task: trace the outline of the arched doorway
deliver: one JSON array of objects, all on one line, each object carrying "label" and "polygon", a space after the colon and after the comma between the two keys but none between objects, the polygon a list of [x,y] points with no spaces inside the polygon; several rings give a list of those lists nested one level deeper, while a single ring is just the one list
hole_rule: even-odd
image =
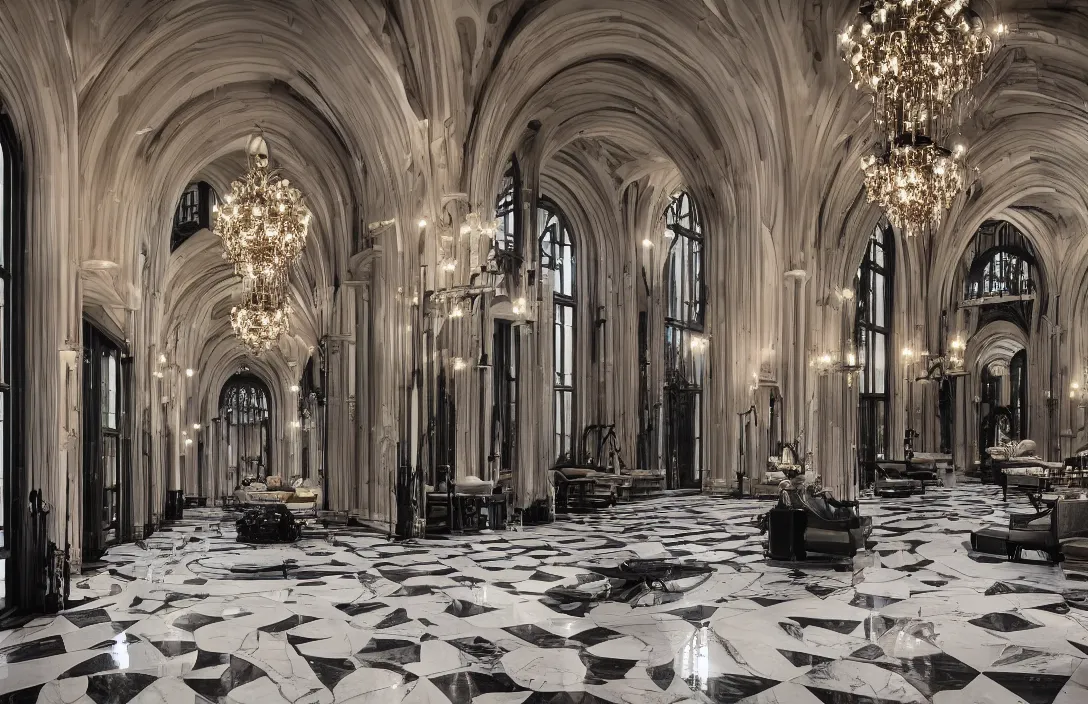
[{"label": "arched doorway", "polygon": [[240,373],[231,377],[224,385],[220,395],[219,408],[220,421],[226,448],[226,469],[228,485],[233,486],[245,479],[264,480],[270,473],[272,428],[271,423],[271,395],[266,384],[256,376],[248,373]]}]

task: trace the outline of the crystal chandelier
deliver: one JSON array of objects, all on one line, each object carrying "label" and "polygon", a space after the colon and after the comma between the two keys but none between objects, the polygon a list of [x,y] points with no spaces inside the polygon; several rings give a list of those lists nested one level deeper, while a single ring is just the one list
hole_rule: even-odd
[{"label": "crystal chandelier", "polygon": [[[966,0],[873,0],[862,2],[859,20],[841,35],[845,60],[850,68],[855,87],[872,95],[874,103],[874,119],[884,143],[878,154],[862,160],[868,201],[879,205],[895,225],[909,234],[918,234],[928,226],[936,228],[958,192],[963,188],[964,175],[958,160],[962,152],[953,153],[938,144],[939,139],[949,131],[954,98],[975,85],[981,77],[984,63],[994,48],[992,39],[985,33],[981,20],[968,9]],[[1000,24],[996,31],[1000,34],[1005,28]]]},{"label": "crystal chandelier", "polygon": [[227,258],[234,264],[236,273],[243,278],[244,301],[232,310],[231,321],[236,334],[245,345],[256,352],[270,348],[273,342],[289,330],[290,306],[286,303],[290,268],[297,260],[305,244],[311,215],[299,191],[269,168],[267,152],[263,139],[254,138],[249,142],[253,158],[249,172],[231,184],[231,192],[224,197],[222,207],[215,208],[215,232],[222,240]]},{"label": "crystal chandelier", "polygon": [[245,346],[255,353],[259,353],[269,349],[283,335],[290,332],[290,307],[278,289],[267,290],[259,280],[248,287],[242,303],[231,310],[231,323],[236,335]]},{"label": "crystal chandelier", "polygon": [[938,226],[944,213],[963,185],[963,173],[956,154],[933,143],[926,138],[903,135],[890,150],[879,156],[869,156],[862,160],[868,200],[881,206],[892,223],[908,235],[917,234],[927,225]]},{"label": "crystal chandelier", "polygon": [[939,128],[936,122],[949,113],[956,95],[973,87],[981,78],[984,64],[993,49],[993,40],[985,33],[982,21],[967,8],[967,0],[870,0],[862,3],[858,20],[841,35],[845,61],[849,65],[855,87],[873,94],[877,124],[892,138],[903,132],[919,132],[933,137]]}]

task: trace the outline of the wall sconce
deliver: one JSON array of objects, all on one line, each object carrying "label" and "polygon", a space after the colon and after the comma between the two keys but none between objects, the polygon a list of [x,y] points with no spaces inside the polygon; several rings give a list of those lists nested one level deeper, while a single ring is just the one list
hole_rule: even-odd
[{"label": "wall sconce", "polygon": [[649,239],[647,238],[642,241],[642,245],[645,249],[649,249],[653,247],[653,242]]},{"label": "wall sconce", "polygon": [[418,221],[418,225],[420,229],[426,228],[427,224],[427,219],[423,218]]},{"label": "wall sconce", "polygon": [[855,293],[852,289],[848,288],[844,288],[841,292],[841,296],[844,301],[850,301],[854,299]]},{"label": "wall sconce", "polygon": [[456,260],[450,260],[445,262],[442,267],[444,271],[453,273],[456,269]]},{"label": "wall sconce", "polygon": [[700,336],[692,336],[690,342],[690,348],[692,351],[697,353],[705,351],[708,345],[708,341],[706,337]]},{"label": "wall sconce", "polygon": [[152,373],[154,377],[159,379],[163,379],[164,377],[164,373],[160,371],[156,371]]},{"label": "wall sconce", "polygon": [[202,426],[200,423],[194,423],[193,426],[193,430],[197,431],[201,430]]},{"label": "wall sconce", "polygon": [[183,444],[187,447],[192,445],[194,441],[190,438],[186,438]]},{"label": "wall sconce", "polygon": [[189,368],[187,368],[185,372],[185,373],[188,378],[192,378],[193,377],[195,373],[193,369]]},{"label": "wall sconce", "polygon": [[291,427],[297,429],[301,428],[301,423],[299,420],[295,420],[290,423]]},{"label": "wall sconce", "polygon": [[464,314],[463,310],[459,307],[455,307],[449,312],[448,317],[451,318],[462,318]]},{"label": "wall sconce", "polygon": [[904,347],[901,353],[902,356],[905,361],[910,362],[914,356],[914,353],[912,349],[908,347]]},{"label": "wall sconce", "polygon": [[460,357],[457,357],[452,360],[453,371],[461,371],[465,369],[467,365],[464,359]]},{"label": "wall sconce", "polygon": [[167,360],[166,355],[164,354],[160,354],[158,360],[159,364],[166,364]]}]

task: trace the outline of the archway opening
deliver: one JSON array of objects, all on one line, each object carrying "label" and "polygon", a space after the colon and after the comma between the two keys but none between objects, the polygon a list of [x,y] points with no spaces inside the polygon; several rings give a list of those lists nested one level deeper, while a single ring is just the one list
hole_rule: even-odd
[{"label": "archway opening", "polygon": [[226,381],[220,394],[219,411],[226,449],[228,485],[236,485],[246,480],[263,481],[270,475],[271,459],[271,395],[266,384],[256,376],[248,373],[238,373]]}]

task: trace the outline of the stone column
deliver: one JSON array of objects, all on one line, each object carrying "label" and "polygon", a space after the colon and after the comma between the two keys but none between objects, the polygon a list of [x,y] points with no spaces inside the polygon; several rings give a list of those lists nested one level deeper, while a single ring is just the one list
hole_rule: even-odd
[{"label": "stone column", "polygon": [[[808,274],[803,270],[795,269],[786,272],[784,285],[781,369],[784,410],[784,442],[793,442],[800,438],[805,428],[808,407],[806,387],[808,364],[807,291]],[[802,442],[799,447],[801,454],[807,451],[807,443]]]}]

